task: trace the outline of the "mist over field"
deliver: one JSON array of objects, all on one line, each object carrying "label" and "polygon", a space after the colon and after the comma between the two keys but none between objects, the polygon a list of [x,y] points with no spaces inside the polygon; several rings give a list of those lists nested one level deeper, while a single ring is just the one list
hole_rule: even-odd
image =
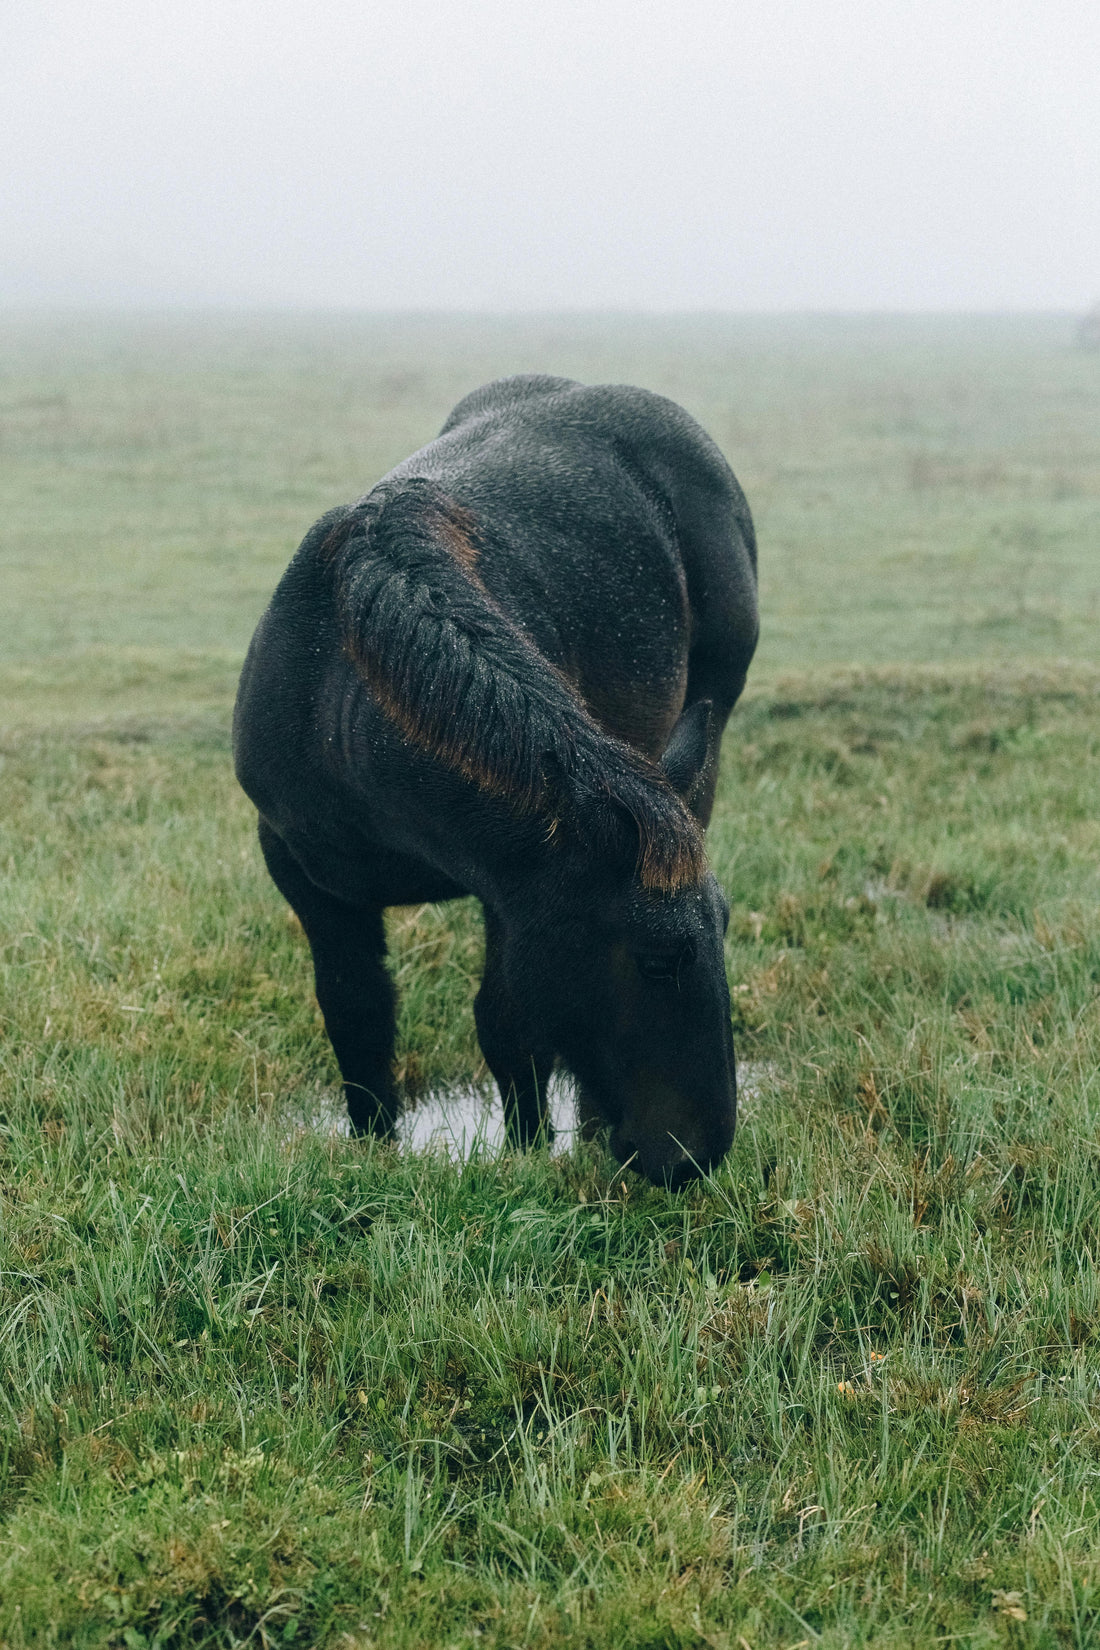
[{"label": "mist over field", "polygon": [[244,646],[291,551],[320,512],[357,497],[402,457],[434,437],[453,403],[477,384],[502,373],[539,369],[596,381],[634,381],[683,403],[721,445],[748,493],[760,533],[762,637],[751,681],[810,665],[1068,658],[1095,662],[1100,606],[1100,356],[1078,349],[1067,318],[874,318],[318,317],[11,320],[0,326],[0,416],[3,579],[10,598],[0,610],[0,673],[13,717],[65,715],[75,680],[87,710],[131,703],[139,686],[151,703],[229,703]]},{"label": "mist over field", "polygon": [[917,8],[871,0],[689,0],[675,7],[658,0],[560,0],[525,8],[494,0],[385,0],[365,8],[342,0],[202,0],[183,8],[158,0],[111,0],[95,8],[58,0],[46,7],[9,8],[0,28],[0,304],[496,309],[923,310],[1082,310],[1100,296],[1100,25],[1087,0],[927,0]]}]

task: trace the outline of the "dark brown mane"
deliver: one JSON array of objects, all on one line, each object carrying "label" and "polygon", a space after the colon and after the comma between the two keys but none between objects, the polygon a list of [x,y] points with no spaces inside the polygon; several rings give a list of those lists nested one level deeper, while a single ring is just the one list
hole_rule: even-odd
[{"label": "dark brown mane", "polygon": [[644,887],[669,893],[700,882],[706,867],[701,831],[679,797],[649,759],[599,728],[570,684],[528,641],[484,589],[477,574],[478,542],[476,518],[429,481],[415,478],[376,492],[337,519],[326,518],[321,554],[332,568],[348,654],[385,713],[411,742],[489,794],[507,798],[518,811],[552,819],[563,801],[569,821],[595,853],[631,852]]}]

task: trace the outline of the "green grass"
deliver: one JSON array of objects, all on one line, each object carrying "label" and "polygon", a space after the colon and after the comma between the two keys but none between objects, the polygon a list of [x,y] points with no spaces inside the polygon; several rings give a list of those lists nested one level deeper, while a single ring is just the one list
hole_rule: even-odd
[{"label": "green grass", "polygon": [[[1069,351],[1056,323],[406,323],[7,326],[1,393],[5,512],[0,843],[0,1646],[588,1646],[592,1648],[1100,1644],[1100,682],[1088,620],[1097,589],[1098,363]],[[336,1074],[312,999],[306,944],[264,874],[228,760],[228,701],[241,646],[280,565],[315,510],[366,485],[480,376],[525,364],[654,383],[706,414],[743,476],[760,519],[769,627],[754,685],[731,725],[710,852],[733,905],[728,950],[739,1058],[751,1079],[733,1152],[712,1181],[672,1198],[621,1174],[597,1144],[560,1158],[481,1155],[466,1167],[330,1138],[295,1125],[330,1099]],[[403,992],[398,1066],[408,1094],[484,1078],[471,1023],[481,938],[475,909],[461,904],[392,913],[395,966]],[[1009,533],[1026,517],[1041,548]]]}]

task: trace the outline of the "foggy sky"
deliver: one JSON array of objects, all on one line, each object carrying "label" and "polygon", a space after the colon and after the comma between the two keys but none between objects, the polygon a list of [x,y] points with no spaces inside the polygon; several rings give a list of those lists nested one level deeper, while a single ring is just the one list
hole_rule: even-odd
[{"label": "foggy sky", "polygon": [[1095,0],[482,0],[59,0],[0,8],[0,303],[478,308],[839,309],[1083,309],[1100,296],[1100,9]]}]

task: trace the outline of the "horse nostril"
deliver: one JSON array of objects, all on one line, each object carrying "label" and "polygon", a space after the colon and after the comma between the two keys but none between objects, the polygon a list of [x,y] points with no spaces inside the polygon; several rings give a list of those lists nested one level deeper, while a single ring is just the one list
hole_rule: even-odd
[{"label": "horse nostril", "polygon": [[640,1144],[617,1129],[612,1131],[610,1145],[621,1166],[641,1174],[653,1184],[674,1192],[709,1172],[725,1155],[726,1143],[700,1142],[693,1151],[669,1133],[662,1140]]}]

